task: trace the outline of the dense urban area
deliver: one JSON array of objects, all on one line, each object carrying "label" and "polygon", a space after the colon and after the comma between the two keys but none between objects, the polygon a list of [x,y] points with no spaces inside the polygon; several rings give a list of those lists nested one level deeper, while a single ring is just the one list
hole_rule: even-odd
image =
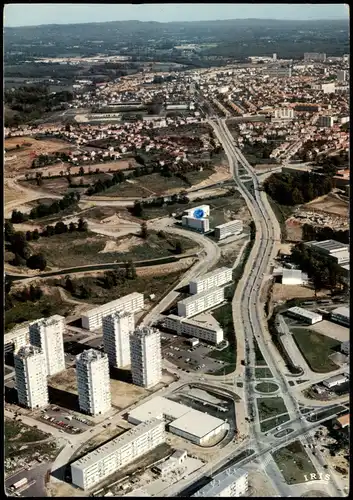
[{"label": "dense urban area", "polygon": [[252,19],[180,23],[121,22],[4,28],[4,202],[5,360],[4,379],[5,491],[10,496],[48,497],[52,496],[335,497],[349,496],[350,279],[349,222],[350,170],[349,162],[350,92],[348,21],[283,21]]}]

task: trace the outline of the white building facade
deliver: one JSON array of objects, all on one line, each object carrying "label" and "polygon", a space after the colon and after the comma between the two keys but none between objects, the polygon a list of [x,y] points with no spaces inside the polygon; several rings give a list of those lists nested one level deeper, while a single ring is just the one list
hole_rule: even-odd
[{"label": "white building facade", "polygon": [[179,335],[185,335],[206,341],[212,344],[220,344],[224,339],[224,332],[220,325],[213,324],[213,322],[199,321],[195,318],[194,319],[181,317],[176,315],[170,315],[165,318],[165,327],[172,331],[176,332]]},{"label": "white building facade", "polygon": [[76,366],[77,386],[79,401],[79,405],[82,412],[94,416],[100,415],[105,413],[111,409],[111,399],[110,382],[108,357],[105,353],[92,349],[84,351],[76,357]]},{"label": "white building facade", "polygon": [[163,421],[153,418],[128,431],[71,464],[72,483],[85,491],[92,488],[100,482],[118,470],[124,467],[138,458],[152,450],[156,447],[165,442],[165,425]]},{"label": "white building facade", "polygon": [[294,318],[301,320],[311,325],[316,323],[322,321],[322,315],[305,309],[297,306],[290,308],[286,311],[287,315]]},{"label": "white building facade", "polygon": [[142,293],[134,292],[130,294],[88,311],[81,317],[82,321],[82,327],[89,330],[93,330],[102,327],[102,319],[103,317],[118,311],[125,311],[134,313],[143,309],[144,305],[144,297]]},{"label": "white building facade", "polygon": [[14,356],[14,361],[17,391],[19,404],[31,409],[43,408],[48,404],[47,365],[44,352],[40,348],[30,345],[20,347]]},{"label": "white building facade", "polygon": [[217,475],[207,484],[194,494],[192,497],[237,497],[244,496],[248,489],[248,472],[238,467],[234,466],[229,468]]},{"label": "white building facade", "polygon": [[22,347],[29,344],[29,326],[21,328],[15,329],[9,332],[4,334],[4,350],[5,354],[12,352],[15,352]]},{"label": "white building facade", "polygon": [[42,349],[46,358],[48,376],[52,376],[64,370],[65,370],[65,362],[63,337],[65,329],[65,318],[59,315],[55,315],[48,318],[43,318],[34,322],[29,325],[29,331],[30,343]]},{"label": "white building facade", "polygon": [[339,307],[331,311],[331,320],[349,328],[350,326],[350,312],[348,307]]},{"label": "white building facade", "polygon": [[232,281],[232,268],[223,267],[214,270],[199,277],[189,282],[189,287],[190,293],[194,294],[198,294],[205,291],[224,285]]},{"label": "white building facade", "polygon": [[156,329],[148,327],[142,327],[136,329],[130,337],[130,352],[132,379],[134,384],[142,387],[149,388],[154,386],[160,382],[162,378],[162,357],[160,332]]},{"label": "white building facade", "polygon": [[126,311],[122,312],[119,311],[102,318],[103,330],[103,338],[104,350],[108,356],[110,365],[119,368],[130,365],[130,335],[134,330],[135,327],[134,314]]},{"label": "white building facade", "polygon": [[243,222],[240,220],[232,220],[232,221],[219,225],[215,227],[215,236],[217,240],[221,240],[233,235],[241,234],[243,230]]},{"label": "white building facade", "polygon": [[207,218],[198,218],[187,216],[183,216],[182,219],[182,226],[202,233],[208,232],[210,229],[209,223],[209,219]]},{"label": "white building facade", "polygon": [[189,297],[177,303],[178,315],[184,317],[190,317],[198,314],[206,310],[223,302],[224,300],[224,288],[214,288]]}]

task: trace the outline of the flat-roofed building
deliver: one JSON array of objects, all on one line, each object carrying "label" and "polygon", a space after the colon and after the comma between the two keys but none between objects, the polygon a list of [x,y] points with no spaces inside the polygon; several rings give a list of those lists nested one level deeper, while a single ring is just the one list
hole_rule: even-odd
[{"label": "flat-roofed building", "polygon": [[297,306],[287,309],[286,314],[291,317],[299,319],[311,325],[316,323],[322,321],[322,315],[305,309]]},{"label": "flat-roofed building", "polygon": [[344,326],[349,327],[350,325],[350,312],[348,307],[339,307],[331,311],[331,320],[340,324]]},{"label": "flat-roofed building", "polygon": [[210,314],[201,314],[193,318],[186,318],[171,314],[165,318],[165,327],[179,335],[185,335],[197,338],[213,344],[218,344],[224,340],[224,334],[223,330],[216,319]]},{"label": "flat-roofed building", "polygon": [[22,347],[29,344],[29,326],[19,328],[12,330],[9,332],[4,334],[4,350],[5,354],[12,353],[10,352],[15,352]]},{"label": "flat-roofed building", "polygon": [[160,396],[157,396],[152,399],[141,404],[129,412],[128,417],[129,422],[135,425],[142,423],[151,418],[158,418],[167,422],[170,422],[178,418],[192,410],[185,405],[181,404]]},{"label": "flat-roofed building", "polygon": [[104,351],[107,353],[110,365],[119,368],[130,365],[130,334],[134,331],[135,325],[134,318],[134,314],[128,311],[123,312],[118,311],[107,316],[103,316],[102,320],[103,326],[103,335]]},{"label": "flat-roofed building", "polygon": [[189,285],[189,289],[191,294],[198,294],[205,291],[224,285],[232,281],[232,269],[227,267],[221,267],[198,277],[190,281]]},{"label": "flat-roofed building", "polygon": [[208,218],[197,218],[189,216],[183,216],[182,219],[182,226],[203,233],[210,231],[209,220]]},{"label": "flat-roofed building", "polygon": [[178,315],[184,317],[189,317],[194,316],[223,302],[224,300],[224,288],[218,287],[200,293],[189,297],[177,303]]},{"label": "flat-roofed building", "polygon": [[323,381],[322,384],[326,387],[330,389],[337,386],[341,385],[349,380],[349,379],[346,375],[342,374],[340,374],[332,377]]},{"label": "flat-roofed building", "polygon": [[91,489],[103,480],[143,455],[149,452],[161,444],[165,442],[165,425],[163,421],[153,418],[126,432],[84,456],[71,464],[72,483],[82,489],[87,490]]},{"label": "flat-roofed building", "polygon": [[301,285],[304,283],[305,279],[305,274],[303,277],[303,274],[301,270],[291,269],[287,269],[283,268],[282,277],[282,284],[285,285]]},{"label": "flat-roofed building", "polygon": [[30,343],[42,349],[46,358],[48,376],[52,376],[65,370],[64,344],[63,337],[65,330],[65,317],[58,315],[54,315],[48,318],[42,318],[29,324],[29,331]]},{"label": "flat-roofed building", "polygon": [[228,429],[229,425],[225,421],[202,412],[196,410],[192,410],[189,412],[182,416],[178,419],[169,424],[169,431],[200,446],[204,445],[212,439]]},{"label": "flat-roofed building", "polygon": [[82,316],[82,327],[89,330],[94,330],[102,327],[102,319],[103,317],[118,311],[125,311],[133,313],[143,310],[144,304],[144,297],[142,293],[134,292],[130,294],[87,311]]},{"label": "flat-roofed building", "polygon": [[138,327],[130,336],[130,352],[132,379],[134,384],[146,388],[150,388],[161,382],[162,378],[162,358],[160,332],[156,329],[149,327]]},{"label": "flat-roofed building", "polygon": [[248,472],[236,466],[232,466],[219,474],[213,477],[213,479],[194,494],[191,497],[237,497],[244,496],[248,489]]},{"label": "flat-roofed building", "polygon": [[243,230],[243,224],[242,220],[232,220],[232,221],[219,225],[215,227],[215,237],[217,240],[221,240],[233,235],[241,234]]},{"label": "flat-roofed building", "polygon": [[48,397],[47,374],[47,365],[44,352],[38,347],[30,345],[26,345],[21,347],[14,355],[14,362],[16,382],[16,386],[19,404],[31,409],[42,408],[48,405],[49,401]]},{"label": "flat-roofed building", "polygon": [[346,342],[342,342],[341,347],[341,352],[344,354],[349,355],[350,353],[350,341],[344,341]]},{"label": "flat-roofed building", "polygon": [[328,257],[332,258],[339,264],[348,263],[350,254],[349,251],[349,246],[341,243],[334,240],[325,240],[323,241],[316,241],[306,242],[305,245],[313,251],[320,253]]}]

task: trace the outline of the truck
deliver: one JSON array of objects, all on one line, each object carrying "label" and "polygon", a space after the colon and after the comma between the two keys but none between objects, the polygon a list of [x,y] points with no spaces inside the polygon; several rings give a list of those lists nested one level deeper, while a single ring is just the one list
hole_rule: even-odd
[{"label": "truck", "polygon": [[13,484],[13,489],[16,490],[17,490],[24,486],[28,483],[28,479],[25,477],[18,481]]}]

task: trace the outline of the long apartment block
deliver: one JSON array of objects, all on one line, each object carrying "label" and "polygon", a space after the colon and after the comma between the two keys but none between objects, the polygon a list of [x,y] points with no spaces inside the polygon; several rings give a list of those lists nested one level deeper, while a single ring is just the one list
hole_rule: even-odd
[{"label": "long apartment block", "polygon": [[194,294],[198,294],[205,291],[224,285],[232,281],[232,269],[225,267],[221,267],[205,274],[189,282],[189,287],[190,293]]},{"label": "long apartment block", "polygon": [[178,316],[185,317],[189,317],[194,316],[223,302],[224,300],[224,288],[218,287],[220,288],[214,288],[189,297],[177,303],[178,312]]},{"label": "long apartment block", "polygon": [[220,344],[224,339],[224,334],[223,330],[217,321],[211,315],[206,313],[207,314],[201,314],[194,318],[186,318],[171,314],[165,318],[165,327],[175,332],[179,335],[185,335],[198,338],[212,344]]},{"label": "long apartment block", "polygon": [[144,305],[144,298],[143,294],[134,291],[133,293],[92,309],[83,314],[81,318],[82,322],[82,327],[91,331],[102,327],[102,319],[103,317],[118,311],[125,311],[133,313],[137,312],[143,309]]},{"label": "long apartment block", "polygon": [[72,483],[80,488],[84,490],[90,489],[109,476],[118,470],[126,466],[141,456],[149,452],[161,444],[165,442],[165,422],[159,419],[155,418],[144,422],[84,456],[78,460],[71,464]]}]

